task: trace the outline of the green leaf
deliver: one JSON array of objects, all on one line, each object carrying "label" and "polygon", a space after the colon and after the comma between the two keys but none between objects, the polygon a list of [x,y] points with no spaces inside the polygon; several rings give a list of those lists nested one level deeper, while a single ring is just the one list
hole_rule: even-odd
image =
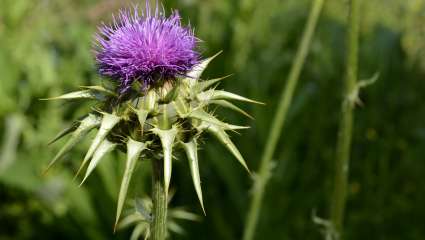
[{"label": "green leaf", "polygon": [[84,90],[71,92],[57,97],[42,99],[40,100],[61,100],[80,99],[93,99],[101,101],[105,100],[105,95],[96,91],[89,89],[88,90]]},{"label": "green leaf", "polygon": [[99,130],[90,147],[81,165],[76,174],[76,176],[78,176],[80,172],[89,160],[93,155],[93,154],[101,143],[106,137],[107,135],[113,128],[121,119],[121,118],[113,114],[105,113],[103,113],[103,116],[101,124]]},{"label": "green leaf", "polygon": [[88,116],[81,121],[81,123],[76,130],[72,133],[71,137],[67,142],[56,155],[53,159],[48,165],[44,173],[46,173],[55,163],[57,161],[61,158],[68,152],[78,143],[79,143],[84,136],[92,129],[100,125],[100,117],[92,114],[89,114]]},{"label": "green leaf", "polygon": [[183,118],[187,115],[190,110],[190,107],[186,100],[182,97],[177,97],[172,103],[174,108],[176,112],[179,117]]},{"label": "green leaf", "polygon": [[213,135],[230,151],[245,169],[250,173],[250,171],[245,161],[237,148],[234,144],[230,139],[230,138],[222,127],[212,124],[204,122],[198,127],[201,130],[205,130],[209,132]]},{"label": "green leaf", "polygon": [[188,161],[190,168],[193,182],[197,195],[203,211],[205,215],[205,211],[203,201],[201,184],[199,170],[198,162],[197,147],[197,143],[196,138],[193,138],[190,142],[184,143],[182,141],[182,145],[184,149],[188,159]]},{"label": "green leaf", "polygon": [[216,118],[212,115],[206,112],[200,108],[199,108],[190,112],[187,116],[193,118],[219,126],[225,129],[226,130],[230,130],[245,129],[250,127],[242,126],[232,125],[221,121]]},{"label": "green leaf", "polygon": [[144,231],[145,233],[145,240],[150,235],[149,232],[149,227],[148,225],[143,223],[144,224],[138,224],[134,229],[130,237],[130,240],[138,240],[142,235]]},{"label": "green leaf", "polygon": [[232,110],[236,111],[246,116],[251,119],[255,119],[253,117],[243,110],[230,102],[226,100],[212,100],[207,103],[212,104],[214,104],[219,105],[223,107],[228,108]]},{"label": "green leaf", "polygon": [[187,211],[182,208],[177,208],[173,209],[170,209],[170,213],[169,214],[171,218],[173,218],[185,220],[192,221],[199,221],[201,220],[199,216],[193,213]]},{"label": "green leaf", "polygon": [[196,85],[194,87],[194,91],[197,93],[201,92],[206,89],[218,82],[230,76],[231,75],[229,75],[222,77],[203,81],[198,81]]},{"label": "green leaf", "polygon": [[64,129],[60,132],[50,141],[49,141],[48,145],[50,145],[52,144],[63,137],[76,130],[78,127],[80,123],[81,122],[74,122],[68,127]]},{"label": "green leaf", "polygon": [[157,103],[158,95],[155,91],[156,90],[150,90],[143,98],[142,103],[141,101],[142,105],[141,108],[149,112],[155,111]]},{"label": "green leaf", "polygon": [[131,214],[125,217],[118,223],[117,228],[118,229],[122,229],[130,226],[131,225],[135,224],[139,222],[147,222],[145,223],[149,222],[145,219],[143,217],[140,213],[136,212],[136,213]]},{"label": "green leaf", "polygon": [[169,220],[167,224],[168,225],[168,229],[172,232],[182,235],[184,235],[186,233],[184,229],[174,221],[173,220]]},{"label": "green leaf", "polygon": [[197,95],[198,100],[202,101],[221,100],[234,100],[247,102],[251,103],[260,104],[264,105],[265,104],[254,100],[253,100],[243,97],[233,93],[227,92],[222,90],[218,90],[210,89],[210,90],[202,92]]},{"label": "green leaf", "polygon": [[113,150],[116,146],[116,144],[110,142],[106,139],[102,141],[102,142],[96,150],[92,158],[86,171],[86,173],[80,185],[81,186],[92,172],[96,167],[102,158],[109,152]]},{"label": "green leaf", "polygon": [[152,129],[152,132],[157,135],[158,135],[161,141],[162,146],[163,150],[164,172],[164,186],[166,194],[168,194],[168,191],[171,179],[172,169],[172,155],[173,145],[175,138],[177,134],[177,128],[174,124],[171,129],[165,130],[164,130],[157,128]]},{"label": "green leaf", "polygon": [[134,109],[135,112],[138,118],[139,123],[141,128],[142,134],[143,136],[144,125],[146,121],[147,117],[149,113],[149,112],[143,109]]},{"label": "green leaf", "polygon": [[138,159],[141,153],[145,148],[146,150],[147,144],[145,143],[139,142],[134,140],[130,138],[127,143],[127,159],[125,169],[120,188],[116,215],[115,226],[116,227],[121,214],[126,197],[130,181],[132,176]]},{"label": "green leaf", "polygon": [[190,86],[194,86],[198,79],[199,79],[203,72],[211,61],[217,56],[221,53],[221,51],[219,52],[213,56],[203,60],[198,64],[194,66],[192,70],[186,74],[187,76],[187,78],[185,78],[186,82],[187,80]]},{"label": "green leaf", "polygon": [[101,86],[81,86],[81,88],[86,89],[92,90],[104,93],[104,94],[113,96],[117,96],[117,94],[116,93]]},{"label": "green leaf", "polygon": [[160,99],[159,103],[164,104],[164,103],[168,103],[172,101],[178,96],[179,92],[179,83],[178,83],[173,86],[173,88],[161,99]]}]

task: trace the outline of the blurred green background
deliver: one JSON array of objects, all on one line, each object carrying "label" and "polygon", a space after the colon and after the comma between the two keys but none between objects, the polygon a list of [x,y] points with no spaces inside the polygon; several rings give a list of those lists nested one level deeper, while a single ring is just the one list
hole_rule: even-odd
[{"label": "blurred green background", "polygon": [[[73,119],[82,115],[91,106],[80,103],[47,102],[38,100],[74,90],[79,86],[99,83],[91,49],[94,31],[101,21],[110,21],[110,16],[123,6],[129,6],[131,1],[97,0],[0,0],[0,239],[129,239],[132,228],[112,233],[119,182],[124,156],[119,154],[112,155],[81,188],[71,180],[87,148],[87,142],[81,143],[72,153],[45,176],[40,173],[64,142],[47,147],[47,142]],[[375,84],[362,91],[360,96],[364,104],[356,109],[345,233],[347,239],[425,239],[425,0],[364,0],[361,13],[360,78],[368,78],[378,71],[381,77]],[[341,98],[341,88],[344,71],[347,2],[342,0],[327,0],[289,114],[274,160],[275,166],[266,194],[256,239],[323,239],[319,227],[312,222],[313,210],[320,217],[328,217],[333,175],[333,166]],[[252,128],[232,137],[253,170],[257,169],[279,95],[291,66],[312,0],[234,0],[224,1],[202,0],[162,1],[166,9],[179,9],[186,23],[190,22],[201,40],[202,56],[209,56],[219,51],[224,51],[210,66],[204,77],[209,78],[232,74],[221,86],[230,91],[265,102],[266,106],[242,106],[256,118],[252,121],[231,112],[222,112],[226,119]],[[213,139],[206,139],[207,143],[200,152],[200,168],[207,214],[200,222],[181,222],[185,235],[173,235],[172,239],[240,239],[250,197],[251,179],[226,150]],[[181,206],[202,216],[186,162],[180,160],[175,165],[172,183],[176,193],[170,207]],[[149,164],[143,163],[132,187],[132,197],[145,197],[150,191]]]}]

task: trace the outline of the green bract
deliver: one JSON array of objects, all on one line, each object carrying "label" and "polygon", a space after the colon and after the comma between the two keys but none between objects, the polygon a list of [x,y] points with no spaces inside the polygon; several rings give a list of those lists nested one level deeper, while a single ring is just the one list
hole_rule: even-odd
[{"label": "green bract", "polygon": [[70,138],[50,163],[48,169],[75,146],[89,132],[96,129],[97,133],[92,141],[79,169],[77,175],[88,165],[82,182],[84,182],[101,160],[104,155],[116,148],[127,153],[127,159],[119,193],[116,217],[116,224],[121,214],[127,192],[137,161],[144,159],[149,159],[155,161],[163,161],[164,171],[164,186],[167,193],[171,181],[173,157],[173,151],[182,150],[187,156],[196,192],[203,210],[204,210],[197,155],[198,143],[197,139],[203,132],[209,132],[214,136],[232,153],[245,169],[249,171],[246,162],[226,132],[246,128],[248,127],[232,125],[221,121],[208,111],[208,106],[213,104],[232,109],[248,116],[248,114],[230,102],[230,100],[243,101],[253,103],[257,102],[226,91],[217,90],[213,87],[221,78],[204,81],[200,80],[200,76],[209,63],[215,56],[200,62],[185,78],[181,78],[171,82],[165,82],[163,86],[143,91],[136,86],[134,90],[124,96],[117,95],[114,90],[99,86],[84,87],[81,91],[72,92],[52,99],[61,99],[68,100],[86,98],[97,102],[95,110],[85,116],[60,133],[51,141],[53,142],[71,133]]}]

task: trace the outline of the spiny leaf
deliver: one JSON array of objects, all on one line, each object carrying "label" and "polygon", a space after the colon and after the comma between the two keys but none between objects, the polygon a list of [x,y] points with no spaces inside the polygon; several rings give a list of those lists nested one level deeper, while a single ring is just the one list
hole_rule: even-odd
[{"label": "spiny leaf", "polygon": [[230,76],[231,75],[228,75],[223,77],[207,80],[202,81],[198,81],[196,85],[194,86],[194,90],[197,94],[198,93],[204,90],[218,82]]},{"label": "spiny leaf", "polygon": [[100,119],[97,115],[89,114],[88,116],[81,121],[81,123],[76,130],[72,133],[71,137],[67,142],[56,155],[53,159],[48,165],[44,173],[46,173],[55,163],[57,161],[61,158],[75,146],[89,131],[100,124]]},{"label": "spiny leaf", "polygon": [[203,201],[201,184],[199,170],[198,162],[197,147],[197,143],[196,138],[193,138],[192,140],[186,143],[182,143],[182,145],[184,149],[187,156],[191,172],[193,183],[204,214],[205,214],[205,211]]},{"label": "spiny leaf", "polygon": [[212,124],[204,122],[198,127],[201,130],[205,130],[209,132],[215,136],[235,157],[246,170],[250,173],[250,171],[245,161],[237,148],[230,139],[229,137],[223,128],[219,126]]},{"label": "spiny leaf", "polygon": [[76,130],[78,127],[80,123],[81,122],[74,122],[68,127],[64,129],[55,136],[52,140],[48,142],[48,145],[50,145],[52,144],[63,137]]},{"label": "spiny leaf", "polygon": [[210,89],[210,90],[202,92],[197,95],[198,100],[202,101],[219,100],[232,100],[243,101],[258,104],[265,104],[260,102],[246,98],[233,93],[227,92],[222,90],[218,90]]},{"label": "spiny leaf", "polygon": [[110,142],[106,139],[102,141],[102,142],[96,150],[92,158],[86,171],[86,173],[80,185],[81,186],[92,172],[98,164],[103,157],[104,156],[109,152],[113,150],[116,146],[116,144]]},{"label": "spiny leaf", "polygon": [[120,120],[121,118],[113,114],[105,113],[102,114],[105,116],[103,116],[101,124],[99,130],[90,147],[86,155],[85,156],[83,161],[79,169],[76,174],[76,176],[78,176],[80,172],[92,156],[95,151],[101,143],[106,137],[107,135],[112,129]]},{"label": "spiny leaf", "polygon": [[176,100],[172,102],[175,109],[179,117],[184,117],[189,111],[189,106],[186,102],[182,97],[178,97],[175,99]]},{"label": "spiny leaf", "polygon": [[225,129],[226,130],[230,130],[245,129],[250,127],[232,125],[221,121],[216,118],[212,115],[206,112],[200,108],[199,108],[192,111],[188,114],[188,118],[189,117],[201,120],[221,127]]},{"label": "spiny leaf", "polygon": [[143,97],[142,104],[141,108],[149,112],[151,112],[156,108],[158,96],[156,92],[154,91],[148,91],[148,93]]},{"label": "spiny leaf", "polygon": [[131,107],[131,108],[136,114],[138,118],[139,123],[141,128],[142,134],[143,135],[144,126],[146,122],[147,117],[149,113],[147,110],[143,109],[135,109]]},{"label": "spiny leaf", "polygon": [[214,104],[218,105],[231,109],[240,113],[246,116],[251,119],[255,119],[253,117],[243,110],[230,102],[226,100],[213,100],[209,101],[209,104]]},{"label": "spiny leaf", "polygon": [[172,101],[178,96],[179,90],[179,84],[175,84],[171,90],[166,94],[164,98],[159,101],[159,103],[168,103]]},{"label": "spiny leaf", "polygon": [[105,95],[96,91],[94,91],[90,89],[86,90],[84,90],[71,92],[57,97],[42,99],[40,100],[61,100],[80,99],[96,99],[102,101],[105,99]]},{"label": "spiny leaf", "polygon": [[185,78],[189,83],[190,86],[194,86],[194,85],[198,79],[199,79],[203,72],[211,61],[217,56],[221,53],[221,51],[219,52],[213,56],[203,60],[198,64],[194,66],[192,70],[186,74],[187,76],[187,78]]},{"label": "spiny leaf", "polygon": [[172,169],[172,152],[174,140],[176,136],[177,132],[177,128],[174,124],[171,129],[165,130],[164,130],[157,128],[152,129],[152,132],[157,135],[158,135],[161,141],[162,146],[163,150],[164,172],[164,186],[166,194],[168,194],[168,191],[171,179]]},{"label": "spiny leaf", "polygon": [[130,138],[127,143],[127,159],[125,169],[120,188],[116,215],[115,226],[115,228],[117,224],[120,217],[125,200],[127,193],[130,181],[138,159],[142,151],[147,147],[146,143],[139,142],[134,140]]},{"label": "spiny leaf", "polygon": [[117,95],[116,93],[101,86],[81,86],[81,88],[92,90],[104,93],[108,95],[114,96],[118,96]]}]

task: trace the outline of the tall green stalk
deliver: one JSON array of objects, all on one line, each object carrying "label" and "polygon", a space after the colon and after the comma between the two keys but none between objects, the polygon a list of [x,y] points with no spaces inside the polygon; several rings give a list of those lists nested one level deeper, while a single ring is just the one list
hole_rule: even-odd
[{"label": "tall green stalk", "polygon": [[163,167],[163,161],[156,159],[152,159],[152,178],[153,182],[152,189],[153,195],[152,193],[153,207],[153,219],[151,223],[151,240],[164,240],[166,237],[167,212],[167,203],[168,205],[167,196],[164,186]]},{"label": "tall green stalk", "polygon": [[266,186],[271,174],[271,161],[284,124],[289,107],[291,103],[294,91],[296,86],[303,66],[308,53],[311,41],[323,6],[324,0],[315,0],[310,11],[308,20],[304,30],[301,42],[297,52],[296,57],[291,69],[285,86],[282,92],[276,114],[269,132],[269,137],[262,156],[258,172],[255,176],[253,188],[253,196],[251,200],[249,211],[247,216],[243,239],[246,240],[252,240],[254,237],[256,227]]},{"label": "tall green stalk", "polygon": [[340,240],[343,229],[343,222],[347,191],[349,168],[349,163],[351,139],[352,134],[354,109],[357,98],[357,93],[358,89],[357,82],[358,60],[358,37],[359,27],[358,23],[359,19],[359,0],[351,0],[349,8],[347,39],[347,48],[346,73],[343,92],[344,99],[341,106],[341,115],[336,154],[336,165],[334,183],[334,188],[331,211],[331,221],[335,238]]}]

